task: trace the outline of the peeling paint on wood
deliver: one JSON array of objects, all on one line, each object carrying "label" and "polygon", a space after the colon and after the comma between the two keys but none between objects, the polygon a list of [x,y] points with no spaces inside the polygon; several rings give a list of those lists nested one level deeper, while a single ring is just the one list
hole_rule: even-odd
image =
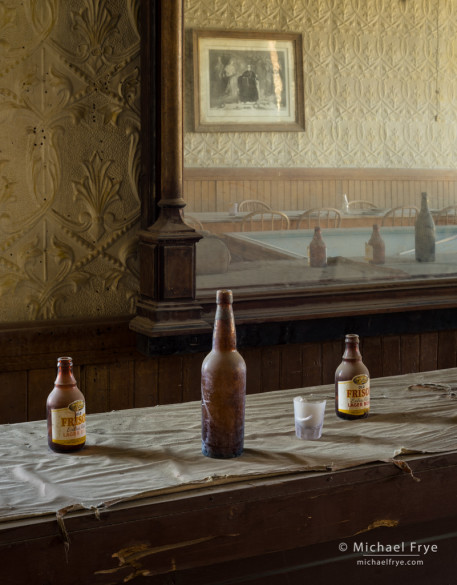
[{"label": "peeling paint on wood", "polygon": [[[150,547],[149,543],[144,543],[129,547],[124,548],[119,551],[112,554],[112,558],[118,558],[119,562],[119,566],[114,568],[97,571],[94,574],[106,574],[115,573],[126,568],[132,568],[136,570],[132,573],[124,578],[124,583],[139,575],[147,576],[152,574],[149,570],[143,569],[142,565],[139,561],[145,557],[153,555],[170,550],[182,548],[201,543],[216,538],[213,536],[212,536],[155,547]],[[176,564],[173,558],[174,571],[176,568]]]},{"label": "peeling paint on wood", "polygon": [[370,531],[371,530],[381,527],[395,527],[399,525],[399,521],[398,520],[386,519],[381,519],[373,522],[366,528],[359,531],[354,534],[355,535]]}]

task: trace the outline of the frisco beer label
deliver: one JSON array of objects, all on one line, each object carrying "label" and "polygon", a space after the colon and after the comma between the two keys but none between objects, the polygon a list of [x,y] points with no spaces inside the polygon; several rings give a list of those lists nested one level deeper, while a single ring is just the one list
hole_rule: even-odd
[{"label": "frisco beer label", "polygon": [[362,415],[366,413],[370,406],[370,385],[369,377],[364,374],[354,376],[352,380],[338,382],[338,410],[344,413],[354,415]]},{"label": "frisco beer label", "polygon": [[63,445],[77,445],[85,442],[86,436],[86,426],[85,403],[81,400],[70,403],[67,408],[51,409],[52,431],[52,442]]}]

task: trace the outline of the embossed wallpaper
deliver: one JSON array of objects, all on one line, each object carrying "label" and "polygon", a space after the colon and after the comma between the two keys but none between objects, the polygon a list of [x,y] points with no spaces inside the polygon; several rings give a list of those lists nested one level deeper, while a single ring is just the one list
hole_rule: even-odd
[{"label": "embossed wallpaper", "polygon": [[139,228],[140,201],[137,189],[139,166],[139,65],[138,0],[0,0],[0,322],[120,315],[133,312],[135,294],[138,288],[138,269],[136,259],[136,233]]},{"label": "embossed wallpaper", "polygon": [[[189,167],[271,167],[457,168],[457,1],[453,0],[232,0],[185,0],[185,24],[188,31],[194,28],[210,28],[299,32],[303,34],[304,68],[305,132],[279,133],[185,133],[185,164]],[[191,114],[187,106],[187,127],[191,126]]]}]

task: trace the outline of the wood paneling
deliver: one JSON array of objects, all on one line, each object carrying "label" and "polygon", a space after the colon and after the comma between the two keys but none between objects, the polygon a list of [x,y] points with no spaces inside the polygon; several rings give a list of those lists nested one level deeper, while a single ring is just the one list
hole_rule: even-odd
[{"label": "wood paneling", "polygon": [[126,361],[119,363],[111,364],[109,367],[109,392],[108,401],[110,410],[118,410],[132,408],[134,405],[134,361]]},{"label": "wood paneling", "polygon": [[0,391],[2,398],[0,412],[0,424],[23,422],[27,416],[27,371],[20,371],[18,372],[10,372],[0,373]]},{"label": "wood paneling", "polygon": [[420,371],[420,336],[416,335],[403,335],[401,338],[402,373],[411,373]]},{"label": "wood paneling", "polygon": [[321,384],[322,376],[322,348],[320,344],[306,343],[301,345],[302,351],[302,386],[304,387],[317,385]]},{"label": "wood paneling", "polygon": [[[88,413],[196,400],[200,400],[200,374],[202,362],[207,352],[202,352],[174,355],[156,355],[146,358],[131,347],[127,321],[124,325],[113,323],[111,329],[113,339],[105,331],[100,338],[102,345],[116,349],[109,353],[94,346],[94,354],[86,350],[93,342],[98,325],[86,326],[86,337],[80,329],[72,347],[76,356],[74,371],[78,384],[86,397]],[[239,347],[247,366],[247,393],[251,394],[281,389],[306,387],[333,382],[335,370],[340,363],[343,351],[343,339],[330,341],[312,341],[275,345]],[[48,344],[48,355],[39,344],[43,335],[27,334],[23,328],[17,331],[17,336],[9,332],[9,345],[5,350],[8,354],[17,356],[17,370],[11,371],[12,361],[0,359],[0,397],[2,404],[0,424],[44,419],[46,399],[52,389],[56,374],[56,349],[52,343]],[[446,330],[393,335],[361,337],[361,353],[372,377],[377,377],[453,367],[457,366],[457,330]],[[38,360],[31,354],[25,359],[19,359],[22,343],[31,353],[34,335],[43,367],[38,367]],[[124,328],[125,348],[120,346],[122,328]],[[56,328],[57,337],[63,336],[64,330]]]},{"label": "wood paneling", "polygon": [[281,352],[281,348],[276,346],[271,347],[265,347],[260,350],[261,372],[261,391],[270,391],[280,389]]},{"label": "wood paneling", "polygon": [[330,342],[324,342],[322,345],[322,380],[321,384],[329,384],[334,383],[335,377],[335,370],[342,360],[342,356],[344,348],[343,345],[343,341],[334,341]]},{"label": "wood paneling", "polygon": [[246,363],[246,388],[248,394],[252,394],[262,392],[261,361],[259,358],[259,352],[258,348],[242,348],[240,352]]},{"label": "wood paneling", "polygon": [[382,362],[379,358],[382,350],[382,339],[379,337],[370,337],[363,339],[360,347],[364,363],[368,369],[372,378],[380,377],[383,375],[382,368]]},{"label": "wood paneling", "polygon": [[182,401],[185,402],[196,400],[200,400],[201,394],[201,369],[203,360],[206,355],[205,353],[196,353],[196,354],[183,355],[182,362],[183,369],[182,376]]},{"label": "wood paneling", "polygon": [[56,369],[35,369],[28,372],[27,415],[27,421],[40,420],[46,418],[46,403],[47,397],[52,390],[54,385],[54,381],[56,377]]},{"label": "wood paneling", "polygon": [[91,365],[84,368],[80,381],[80,388],[84,395],[86,400],[88,413],[105,412],[109,410],[109,393],[110,389],[109,366],[104,364]]},{"label": "wood paneling", "polygon": [[443,331],[439,333],[438,358],[438,363],[437,365],[438,369],[444,369],[450,367],[454,367],[450,364],[455,364],[457,351],[456,346],[456,335],[457,335],[455,331]]},{"label": "wood paneling", "polygon": [[154,406],[158,404],[158,359],[137,359],[135,364],[134,396],[134,407],[139,408],[143,407]]},{"label": "wood paneling", "polygon": [[382,375],[385,376],[398,375],[402,373],[401,364],[401,351],[400,336],[385,336],[382,340],[382,352],[381,356],[382,366]]},{"label": "wood paneling", "polygon": [[183,365],[183,357],[179,355],[171,355],[169,356],[160,356],[159,359],[158,388],[159,404],[165,404],[183,402],[183,373],[182,369]]},{"label": "wood paneling", "polygon": [[275,210],[298,210],[322,206],[341,207],[340,198],[343,193],[347,194],[349,200],[364,199],[374,202],[378,207],[386,209],[400,205],[419,205],[421,191],[428,191],[431,207],[439,208],[454,204],[457,190],[457,170],[387,169],[309,169],[305,168],[279,169],[207,168],[205,169],[185,169],[183,193],[189,212],[203,212],[207,211],[226,212],[234,201],[239,203],[245,199],[259,199],[268,203]]},{"label": "wood paneling", "polygon": [[280,381],[280,388],[284,388],[288,389],[301,387],[303,366],[302,361],[302,347],[298,344],[288,344],[281,348],[281,358]]},{"label": "wood paneling", "polygon": [[439,334],[435,331],[430,333],[423,333],[420,337],[420,356],[419,363],[420,371],[429,371],[437,368],[438,360],[438,348]]}]

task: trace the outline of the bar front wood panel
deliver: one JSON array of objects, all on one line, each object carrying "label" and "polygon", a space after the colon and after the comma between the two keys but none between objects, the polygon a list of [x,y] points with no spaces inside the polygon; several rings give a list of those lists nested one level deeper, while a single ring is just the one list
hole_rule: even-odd
[{"label": "bar front wood panel", "polygon": [[349,200],[365,199],[374,203],[381,208],[389,208],[401,205],[420,205],[420,193],[424,191],[428,192],[431,207],[438,208],[456,204],[457,182],[457,170],[387,169],[310,169],[304,168],[282,169],[258,169],[228,168],[200,169],[191,168],[185,169],[183,191],[189,213],[210,211],[227,213],[232,203],[250,199],[259,199],[269,204],[273,210],[302,210],[314,207],[341,207],[341,195],[346,193]]},{"label": "bar front wood panel", "polygon": [[[237,562],[261,555],[279,553],[293,555],[294,550],[307,548],[301,563],[311,563],[318,558],[326,559],[322,567],[334,572],[335,557],[352,559],[355,566],[354,555],[336,548],[339,541],[390,544],[423,540],[438,545],[439,553],[429,555],[444,565],[452,566],[454,554],[451,546],[446,556],[441,548],[443,540],[450,539],[455,543],[455,523],[457,519],[455,503],[457,454],[453,452],[412,459],[408,462],[416,480],[390,463],[381,463],[342,471],[269,478],[160,496],[102,511],[98,516],[91,511],[66,515],[64,522],[69,545],[66,554],[64,540],[54,517],[47,517],[29,522],[25,519],[2,527],[0,538],[0,563],[8,585],[31,583],[81,585],[113,585],[127,582],[148,583],[224,584],[231,572],[220,574],[216,563]],[[421,585],[438,582],[428,573],[421,573],[432,561],[425,556],[425,566],[415,573],[414,582]],[[268,580],[268,570],[257,583],[292,583],[284,575],[288,568],[283,566],[275,580]],[[201,579],[186,578],[184,572],[193,569],[203,571]],[[358,566],[352,574],[365,576],[373,583],[373,574]],[[396,585],[404,582],[405,573],[398,570],[397,577],[388,581]],[[300,579],[293,583],[307,582],[309,574],[303,571]],[[326,571],[317,582],[330,582]],[[320,547],[315,557],[307,547]],[[254,573],[252,565],[246,567],[245,574]],[[173,578],[182,571],[183,579]]]}]

